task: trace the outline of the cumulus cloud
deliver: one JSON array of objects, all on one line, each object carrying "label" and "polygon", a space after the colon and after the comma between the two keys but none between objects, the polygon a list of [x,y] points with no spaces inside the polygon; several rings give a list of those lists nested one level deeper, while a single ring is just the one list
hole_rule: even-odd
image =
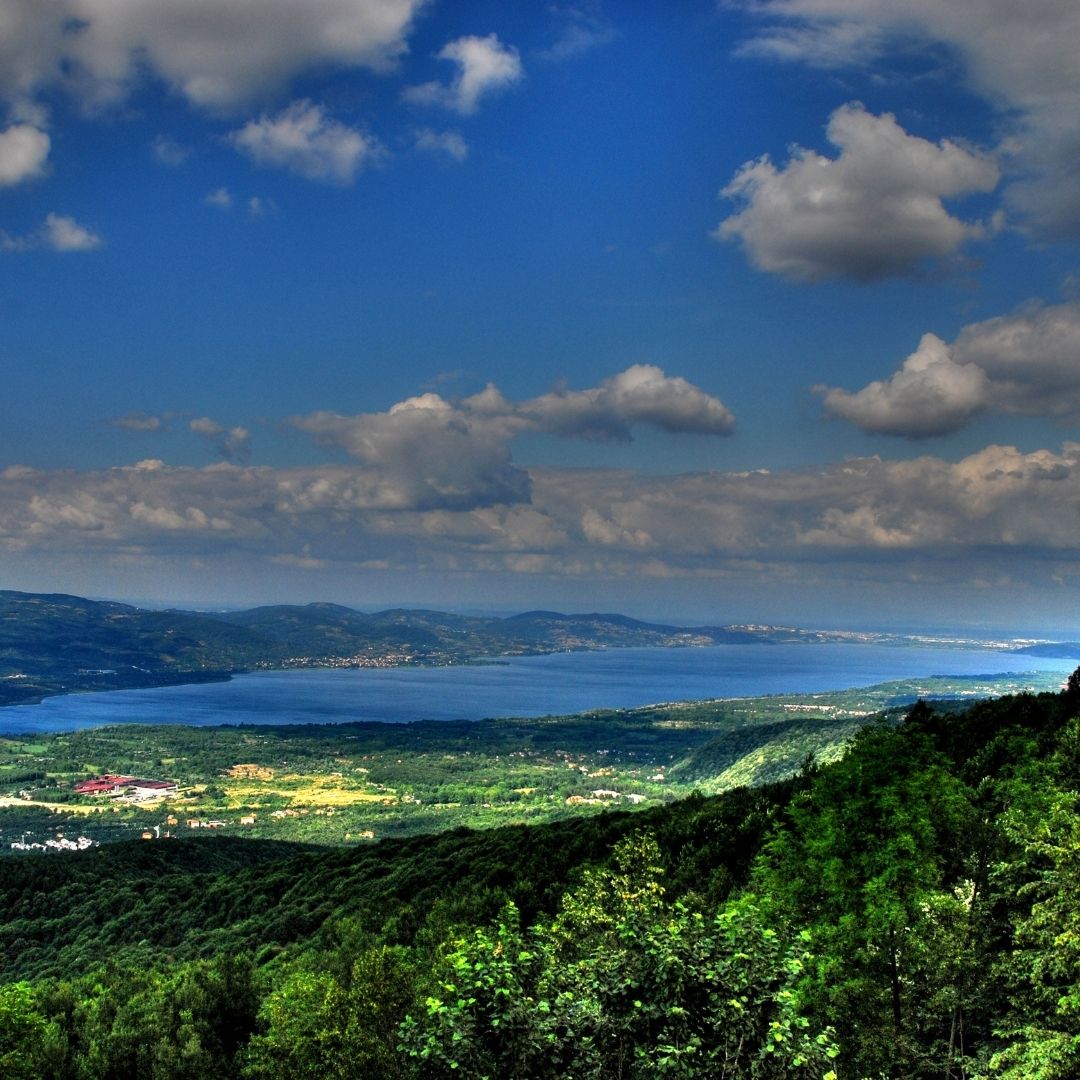
[{"label": "cumulus cloud", "polygon": [[235,0],[123,0],[7,0],[0,11],[0,95],[13,103],[26,102],[54,86],[64,86],[91,107],[123,100],[143,73],[152,73],[194,104],[216,110],[233,110],[278,91],[293,77],[305,71],[330,65],[363,67],[380,73],[392,69],[407,48],[406,39],[413,19],[424,0]]},{"label": "cumulus cloud", "polygon": [[1080,420],[1080,301],[1072,301],[1057,305],[1028,305],[1013,313],[970,325],[962,330],[953,347],[958,362],[976,365],[986,372],[993,385],[993,407],[1005,412],[1046,417],[1072,422]]},{"label": "cumulus cloud", "polygon": [[506,435],[497,425],[476,423],[467,410],[459,409],[432,393],[399,402],[389,412],[351,417],[325,412],[294,418],[292,424],[324,443],[340,446],[372,468],[378,483],[378,501],[388,509],[438,508],[465,509],[480,505],[528,501],[529,485],[526,473],[512,465]]},{"label": "cumulus cloud", "polygon": [[421,128],[414,131],[415,147],[420,151],[444,155],[459,163],[464,161],[468,155],[468,145],[461,133],[453,130],[438,132],[430,128]]},{"label": "cumulus cloud", "polygon": [[389,567],[412,573],[434,571],[598,577],[722,578],[730,582],[815,581],[831,589],[865,580],[967,584],[1008,574],[1014,579],[1046,579],[1080,560],[1076,521],[1080,513],[1080,444],[1066,443],[1059,452],[992,445],[955,463],[930,456],[899,462],[870,457],[803,471],[645,475],[625,471],[545,468],[528,473],[528,501],[482,505],[403,505],[384,471],[363,462],[282,469],[219,464],[200,469],[172,467],[153,459],[134,467],[83,472],[10,468],[0,471],[0,550],[54,560],[73,553],[82,564],[95,558],[197,559],[211,568],[235,554],[250,571],[257,560],[308,568]]},{"label": "cumulus cloud", "polygon": [[362,167],[381,156],[383,152],[377,140],[326,116],[320,105],[304,99],[295,101],[273,117],[263,116],[231,134],[229,138],[233,145],[261,165],[282,168],[309,179],[340,185],[348,185]]},{"label": "cumulus cloud", "polygon": [[837,388],[818,387],[828,415],[849,420],[865,431],[918,438],[957,431],[983,411],[1042,417],[1067,422],[1080,421],[1080,301],[1050,306],[1028,305],[1016,312],[966,326],[950,346],[933,334],[925,334],[918,348],[888,380],[874,381],[855,393]]},{"label": "cumulus cloud", "polygon": [[41,227],[28,235],[14,237],[0,230],[0,252],[21,252],[44,248],[61,253],[90,251],[101,247],[104,242],[103,238],[71,217],[50,212]]},{"label": "cumulus cloud", "polygon": [[536,429],[555,434],[584,438],[629,441],[633,424],[646,424],[671,433],[725,435],[734,431],[734,416],[722,402],[680,377],[667,376],[658,366],[639,364],[631,367],[591,389],[576,391],[560,389],[523,403],[516,410],[516,414]]},{"label": "cumulus cloud", "polygon": [[0,187],[12,186],[44,174],[51,143],[49,135],[31,124],[13,124],[0,133]]},{"label": "cumulus cloud", "polygon": [[854,102],[835,110],[828,123],[826,137],[840,152],[834,159],[797,147],[787,165],[779,169],[767,156],[744,165],[720,195],[744,202],[743,210],[725,219],[713,234],[719,240],[739,239],[755,266],[793,280],[811,282],[841,277],[863,282],[913,274],[928,259],[953,255],[968,241],[985,236],[985,226],[952,216],[941,201],[947,197],[992,190],[999,180],[999,169],[989,157],[946,140],[936,144],[906,133],[889,113],[876,117]]},{"label": "cumulus cloud", "polygon": [[1008,135],[1013,179],[1006,193],[1011,204],[1035,229],[1052,236],[1080,234],[1080,193],[1074,179],[1080,166],[1080,36],[1080,8],[1071,0],[1034,0],[1019,5],[1005,0],[848,0],[754,0],[746,6],[769,19],[742,52],[829,67],[862,65],[878,58],[892,45],[917,40],[945,43],[965,66],[971,87],[1000,108]]},{"label": "cumulus cloud", "polygon": [[190,421],[189,430],[207,440],[222,459],[229,462],[239,462],[246,461],[250,455],[250,432],[242,426],[226,427],[209,417],[200,417]]},{"label": "cumulus cloud", "polygon": [[866,432],[907,436],[913,438],[945,434],[962,428],[972,417],[986,408],[990,399],[990,384],[985,373],[976,365],[955,362],[950,347],[935,334],[924,335],[917,350],[906,359],[900,369],[889,380],[872,382],[858,392],[850,393],[838,388],[820,388],[828,416],[850,420]]},{"label": "cumulus cloud", "polygon": [[481,98],[489,97],[506,90],[522,80],[524,71],[518,52],[511,46],[503,45],[495,33],[485,37],[465,36],[448,43],[438,53],[438,59],[451,61],[458,66],[458,74],[447,84],[432,82],[408,87],[405,92],[405,99],[416,104],[439,106],[468,116],[476,112]]},{"label": "cumulus cloud", "polygon": [[526,472],[512,464],[509,443],[518,433],[533,432],[590,439],[630,441],[633,426],[643,424],[674,433],[725,435],[733,431],[734,417],[722,402],[681,378],[667,376],[659,367],[637,364],[594,388],[577,391],[559,389],[520,403],[509,402],[494,385],[455,404],[431,392],[398,403],[385,413],[347,416],[325,411],[291,419],[290,423],[325,444],[337,446],[374,469],[384,482],[383,499],[400,507],[468,507],[528,501],[530,488]]}]

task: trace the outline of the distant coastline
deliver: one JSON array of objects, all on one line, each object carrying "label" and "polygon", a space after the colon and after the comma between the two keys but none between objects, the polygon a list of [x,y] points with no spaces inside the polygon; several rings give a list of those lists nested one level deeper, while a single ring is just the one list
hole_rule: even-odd
[{"label": "distant coastline", "polygon": [[1080,645],[1027,639],[982,639],[966,636],[813,629],[762,624],[685,627],[645,622],[613,613],[568,614],[537,610],[507,617],[464,616],[446,612],[402,609],[366,613],[334,604],[280,605],[233,612],[156,611],[66,595],[0,591],[0,705],[34,704],[57,695],[219,682],[247,672],[321,668],[378,669],[498,663],[521,657],[639,647],[677,649],[740,644],[856,644],[911,648],[987,650],[1062,658],[1080,657]]},{"label": "distant coastline", "polygon": [[963,696],[1059,687],[1072,662],[973,649],[936,649],[838,643],[763,644],[701,648],[625,647],[504,658],[495,662],[404,666],[376,669],[310,668],[240,673],[230,680],[52,697],[31,709],[11,709],[0,712],[0,732],[61,731],[108,725],[260,726],[471,721],[493,718],[563,716],[601,710],[649,707],[664,703],[708,702],[790,694],[823,694],[898,681],[891,705],[943,692],[938,676],[963,685]]}]

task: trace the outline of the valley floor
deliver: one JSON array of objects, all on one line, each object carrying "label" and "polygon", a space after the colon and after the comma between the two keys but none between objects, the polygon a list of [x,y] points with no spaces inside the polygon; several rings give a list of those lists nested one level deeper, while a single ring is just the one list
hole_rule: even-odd
[{"label": "valley floor", "polygon": [[[833,760],[868,717],[883,711],[898,715],[919,697],[959,701],[1025,690],[1057,689],[1061,677],[1051,672],[1016,677],[903,680],[864,689],[813,694],[678,703],[537,719],[443,722],[195,728],[182,725],[122,725],[51,735],[0,737],[0,852],[70,849],[73,845],[142,838],[149,842],[221,834],[332,845],[365,845],[384,838],[434,832],[461,826],[477,828],[550,821],[607,811],[664,805],[696,791],[708,794],[779,779],[796,772],[811,755],[818,763]],[[111,775],[168,782],[169,790],[122,788],[82,794],[88,780]]]}]

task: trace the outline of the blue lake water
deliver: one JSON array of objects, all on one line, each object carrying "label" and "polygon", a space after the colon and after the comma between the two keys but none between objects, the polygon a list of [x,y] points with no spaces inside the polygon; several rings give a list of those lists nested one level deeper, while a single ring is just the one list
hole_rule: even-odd
[{"label": "blue lake water", "polygon": [[831,644],[735,645],[681,649],[633,648],[516,658],[485,664],[427,668],[356,669],[309,669],[241,675],[228,682],[52,697],[39,704],[0,709],[0,732],[17,733],[70,730],[115,723],[183,723],[188,725],[330,723],[354,721],[398,722],[563,714],[604,707],[631,707],[665,701],[832,690],[866,686],[899,678],[938,675],[980,675],[1031,671],[1070,672],[1077,662],[1007,654],[995,651]]}]

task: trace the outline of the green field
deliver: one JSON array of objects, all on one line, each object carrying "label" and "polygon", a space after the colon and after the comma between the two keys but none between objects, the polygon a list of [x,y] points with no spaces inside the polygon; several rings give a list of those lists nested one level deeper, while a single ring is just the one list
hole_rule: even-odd
[{"label": "green field", "polygon": [[[130,725],[0,740],[0,850],[81,836],[99,844],[153,833],[153,839],[214,833],[332,845],[352,845],[463,826],[474,828],[553,821],[573,816],[663,805],[697,791],[708,794],[779,779],[796,772],[810,756],[820,763],[835,760],[857,729],[876,713],[897,715],[918,698],[969,700],[1027,689],[1057,689],[1061,676],[1045,673],[1010,679],[977,678],[908,680],[863,689],[814,694],[664,704],[630,710],[597,711],[562,717],[455,722],[204,728]],[[75,794],[74,784],[105,772],[171,780],[180,786],[175,796],[144,802]]]}]

